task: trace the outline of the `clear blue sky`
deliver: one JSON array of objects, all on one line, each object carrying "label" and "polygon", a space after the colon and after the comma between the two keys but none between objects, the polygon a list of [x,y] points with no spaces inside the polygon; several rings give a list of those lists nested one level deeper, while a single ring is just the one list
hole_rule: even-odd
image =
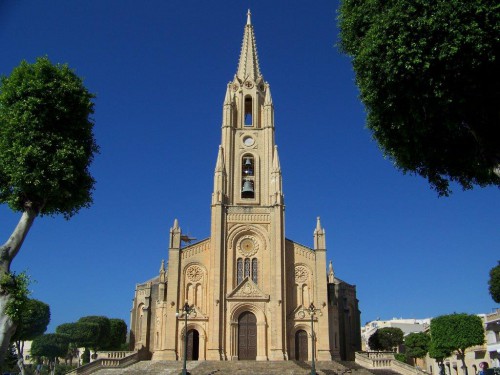
[{"label": "clear blue sky", "polygon": [[[36,282],[32,287],[33,296],[50,304],[52,313],[51,332],[58,325],[89,314],[122,318],[128,323],[135,284],[157,276],[161,260],[167,257],[168,231],[176,217],[184,231],[201,240],[209,235],[212,180],[220,137],[221,114],[226,85],[236,73],[247,9],[251,7],[262,74],[271,86],[276,114],[276,136],[283,173],[286,208],[286,237],[311,247],[316,216],[320,216],[327,233],[328,258],[333,262],[337,277],[356,285],[363,321],[396,317],[422,318],[455,312],[484,313],[495,307],[487,291],[488,273],[500,257],[500,191],[495,188],[456,191],[450,198],[438,198],[423,178],[401,174],[382,154],[364,126],[365,114],[356,89],[350,61],[337,50],[336,1],[167,1],[25,1],[1,0],[0,5],[0,74],[7,75],[23,59],[33,62],[37,56],[46,55],[54,62],[68,63],[95,94],[95,135],[101,150],[91,169],[97,181],[93,206],[67,221],[59,217],[38,218],[12,268],[17,271],[27,270]],[[0,242],[6,240],[20,217],[0,205]]]}]

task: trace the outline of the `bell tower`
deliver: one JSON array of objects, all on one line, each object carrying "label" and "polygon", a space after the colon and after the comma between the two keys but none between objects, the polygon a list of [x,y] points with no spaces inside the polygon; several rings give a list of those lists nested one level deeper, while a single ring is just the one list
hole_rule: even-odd
[{"label": "bell tower", "polygon": [[146,348],[155,360],[274,360],[330,360],[334,357],[353,361],[355,351],[360,349],[360,315],[355,287],[335,277],[332,262],[326,275],[326,232],[318,218],[311,248],[285,238],[282,175],[275,138],[274,109],[270,86],[265,80],[260,69],[255,36],[250,13],[248,11],[236,73],[227,86],[222,106],[221,141],[217,151],[213,184],[210,237],[196,242],[183,234],[177,219],[170,230],[167,267],[163,261],[157,277],[137,285],[131,313],[131,343],[136,350]]},{"label": "bell tower", "polygon": [[269,83],[265,81],[260,69],[255,37],[250,11],[248,11],[241,50],[236,73],[232,81],[228,83],[223,104],[222,123],[222,136],[216,164],[212,200],[211,247],[211,288],[214,292],[214,299],[211,304],[210,318],[211,332],[219,330],[220,334],[211,336],[207,346],[207,359],[238,359],[238,354],[247,349],[228,347],[234,345],[235,325],[242,313],[254,314],[257,322],[257,341],[268,342],[268,351],[264,345],[257,346],[254,360],[282,360],[286,358],[285,350],[286,332],[285,316],[284,203],[282,189],[282,178],[277,147],[275,143],[274,110]]}]

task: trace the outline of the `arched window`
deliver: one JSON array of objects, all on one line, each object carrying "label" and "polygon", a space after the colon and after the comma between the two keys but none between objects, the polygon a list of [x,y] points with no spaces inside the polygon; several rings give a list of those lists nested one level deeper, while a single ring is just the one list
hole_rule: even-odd
[{"label": "arched window", "polygon": [[250,155],[245,155],[242,159],[242,175],[245,177],[249,177],[254,176],[254,158]]},{"label": "arched window", "polygon": [[240,257],[237,261],[237,284],[239,284],[242,282],[243,278],[243,261]]},{"label": "arched window", "polygon": [[253,282],[257,284],[258,280],[257,275],[257,260],[258,259],[254,258],[252,260],[252,278]]},{"label": "arched window", "polygon": [[244,262],[244,267],[245,265],[244,272],[245,272],[244,275],[245,277],[249,277],[250,275],[250,259],[246,258]]},{"label": "arched window", "polygon": [[245,97],[244,114],[244,126],[253,126],[252,109],[253,109],[252,100],[251,96],[247,96]]},{"label": "arched window", "polygon": [[142,340],[143,321],[144,319],[144,309],[143,311],[144,304],[141,303],[138,307],[137,315],[138,319],[137,320],[137,334],[136,336],[139,342]]},{"label": "arched window", "polygon": [[251,199],[255,197],[254,181],[255,175],[255,162],[253,156],[247,154],[242,157],[241,162],[242,187],[241,193],[241,197],[246,199],[250,198]]}]

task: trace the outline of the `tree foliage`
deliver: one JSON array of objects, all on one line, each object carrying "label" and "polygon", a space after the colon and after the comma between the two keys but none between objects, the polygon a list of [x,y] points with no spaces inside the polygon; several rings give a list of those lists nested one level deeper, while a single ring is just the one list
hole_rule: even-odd
[{"label": "tree foliage", "polygon": [[411,333],[406,336],[404,340],[405,348],[405,353],[407,357],[414,358],[421,358],[425,357],[429,350],[430,336],[422,331],[417,333]]},{"label": "tree foliage", "polygon": [[57,334],[46,334],[36,337],[33,341],[31,347],[31,355],[37,357],[45,357],[49,359],[53,359],[59,357],[63,357],[67,353],[68,347],[69,342],[67,337],[56,333]]},{"label": "tree foliage", "polygon": [[96,324],[98,327],[98,332],[96,336],[94,345],[90,347],[95,350],[103,349],[109,346],[111,333],[111,324],[109,318],[102,316],[87,316],[79,319],[77,323],[79,324],[84,323]]},{"label": "tree foliage", "polygon": [[489,284],[489,292],[492,298],[496,303],[500,303],[500,261],[498,261],[498,265],[492,268],[489,273],[490,277],[488,284]]},{"label": "tree foliage", "polygon": [[5,273],[0,276],[0,294],[9,296],[9,298],[5,308],[5,314],[9,316],[15,324],[18,324],[22,318],[23,313],[25,306],[29,299],[30,292],[28,288],[31,282],[30,277],[24,272],[17,274],[13,272],[11,273]]},{"label": "tree foliage", "polygon": [[370,336],[368,343],[369,347],[373,350],[393,350],[393,348],[398,346],[403,343],[403,333],[400,328],[390,327],[386,327],[378,329],[375,333]]},{"label": "tree foliage", "polygon": [[27,201],[38,214],[63,214],[66,218],[74,215],[79,209],[89,206],[92,201],[91,193],[95,182],[89,172],[89,167],[98,148],[94,140],[92,130],[93,124],[89,117],[93,112],[93,95],[84,87],[81,79],[66,65],[53,65],[48,58],[38,58],[33,65],[24,61],[8,76],[1,79],[0,94],[0,203],[7,203],[12,210],[24,212]]},{"label": "tree foliage", "polygon": [[12,304],[24,303],[13,295],[9,288],[8,277],[12,278],[10,271],[11,263],[18,253],[34,221],[37,216],[61,214],[66,218],[70,218],[82,208],[90,206],[95,182],[88,169],[98,149],[93,136],[93,122],[90,117],[93,112],[93,95],[84,87],[81,79],[66,65],[54,65],[44,56],[31,65],[24,60],[8,77],[2,77],[0,81],[0,204],[6,203],[11,209],[22,213],[18,224],[5,243],[0,245],[0,355],[2,361],[16,327],[15,311],[22,311]]},{"label": "tree foliage", "polygon": [[484,330],[481,318],[475,315],[463,314],[458,314],[442,315],[431,320],[430,329],[431,339],[433,348],[438,349],[444,352],[452,352],[456,351],[461,357],[463,366],[466,370],[465,357],[465,350],[470,347],[484,344]]},{"label": "tree foliage", "polygon": [[88,347],[93,348],[97,346],[97,339],[99,335],[99,325],[95,323],[87,322],[78,322],[74,323],[65,323],[60,325],[56,327],[56,333],[66,336],[69,342],[70,343],[75,345],[78,347]]},{"label": "tree foliage", "polygon": [[430,343],[429,344],[429,349],[428,354],[429,352],[429,357],[436,359],[437,363],[442,363],[444,359],[449,357],[452,353],[452,351],[448,349],[438,347],[435,342],[431,339]]},{"label": "tree foliage", "polygon": [[126,323],[121,319],[110,319],[104,316],[87,316],[80,318],[77,322],[71,323],[65,323],[56,327],[56,333],[66,336],[71,344],[80,347],[89,348],[95,350],[121,350],[122,344],[126,342],[127,327]]},{"label": "tree foliage", "polygon": [[127,331],[127,326],[125,322],[121,319],[111,318],[113,319],[109,319],[110,323],[110,330],[111,332],[107,349],[110,350],[121,350],[123,345],[126,341]]},{"label": "tree foliage", "polygon": [[12,341],[27,341],[32,340],[38,336],[42,335],[45,332],[50,321],[50,309],[49,305],[41,301],[34,299],[28,299],[26,303],[25,303],[18,322],[15,334],[11,338]]},{"label": "tree foliage", "polygon": [[489,0],[342,0],[339,10],[340,42],[341,49],[351,56],[361,97],[367,109],[367,124],[385,155],[392,159],[397,167],[404,172],[416,173],[426,178],[439,195],[447,196],[450,192],[449,181],[455,181],[467,190],[474,186],[500,185],[500,112],[497,107],[500,100],[499,74],[500,70],[500,3]]}]

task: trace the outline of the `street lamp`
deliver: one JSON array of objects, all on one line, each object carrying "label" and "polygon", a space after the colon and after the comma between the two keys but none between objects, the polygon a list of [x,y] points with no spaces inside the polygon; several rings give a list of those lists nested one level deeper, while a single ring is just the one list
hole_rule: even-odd
[{"label": "street lamp", "polygon": [[184,343],[184,349],[183,368],[181,374],[182,375],[190,375],[190,374],[187,370],[186,366],[187,362],[187,321],[188,317],[194,309],[193,308],[189,306],[188,301],[186,300],[184,305],[180,311],[175,315],[180,316],[184,315],[185,324]]},{"label": "street lamp", "polygon": [[305,310],[306,311],[307,311],[311,317],[311,329],[312,349],[312,362],[311,375],[316,375],[315,362],[315,343],[316,337],[313,324],[314,324],[314,317],[316,313],[316,312],[320,312],[320,309],[317,309],[311,301],[310,307]]}]

